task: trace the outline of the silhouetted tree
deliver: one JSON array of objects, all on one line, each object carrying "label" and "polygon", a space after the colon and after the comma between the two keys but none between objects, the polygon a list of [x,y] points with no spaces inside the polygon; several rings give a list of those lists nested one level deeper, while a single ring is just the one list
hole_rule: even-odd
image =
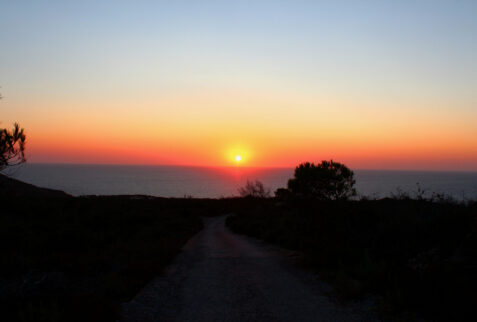
[{"label": "silhouetted tree", "polygon": [[24,132],[16,122],[14,127],[11,131],[7,129],[0,129],[0,171],[3,171],[6,167],[10,166],[17,165],[26,161],[24,152],[26,139]]},{"label": "silhouetted tree", "polygon": [[288,181],[288,188],[294,195],[307,198],[311,198],[323,200],[341,200],[346,199],[357,194],[353,187],[355,183],[354,174],[350,169],[343,164],[331,160],[329,161],[323,161],[317,164],[307,162],[303,163],[296,167],[293,178]]},{"label": "silhouetted tree", "polygon": [[[26,161],[24,151],[25,147],[26,137],[22,128],[21,130],[19,126],[16,122],[12,131],[5,129],[0,129],[0,172],[9,166],[17,165]],[[0,100],[3,98],[0,92]]]},{"label": "silhouetted tree", "polygon": [[270,189],[264,187],[263,183],[257,180],[255,181],[251,181],[247,180],[247,182],[245,186],[238,189],[239,193],[241,197],[251,197],[262,198],[266,198],[270,197]]}]

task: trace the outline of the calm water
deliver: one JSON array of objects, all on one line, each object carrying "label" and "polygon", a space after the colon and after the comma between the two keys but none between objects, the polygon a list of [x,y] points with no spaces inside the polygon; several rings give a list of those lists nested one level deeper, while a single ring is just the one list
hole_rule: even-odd
[{"label": "calm water", "polygon": [[[288,179],[293,176],[293,169],[259,168],[218,168],[159,166],[81,165],[27,164],[8,173],[13,177],[39,186],[62,190],[73,195],[91,195],[140,194],[169,197],[182,197],[186,196],[201,197],[218,197],[238,195],[237,191],[247,180],[260,180],[273,191],[280,187],[285,187]],[[428,193],[434,192],[447,194],[459,199],[477,199],[477,172],[438,172],[404,171],[355,170],[356,185],[359,195],[383,197],[397,192],[398,189],[413,194],[417,191],[417,182]]]}]

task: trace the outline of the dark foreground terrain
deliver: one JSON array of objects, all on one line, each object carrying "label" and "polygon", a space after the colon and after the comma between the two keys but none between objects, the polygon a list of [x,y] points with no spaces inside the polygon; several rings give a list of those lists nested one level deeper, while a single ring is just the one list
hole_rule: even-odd
[{"label": "dark foreground terrain", "polygon": [[[310,320],[363,321],[375,319],[368,306],[339,305],[326,296],[329,290],[315,277],[296,268],[277,250],[232,233],[224,227],[224,217],[213,217],[228,213],[227,224],[232,231],[255,237],[291,250],[304,263],[333,285],[333,294],[344,300],[374,298],[373,310],[381,317],[408,321],[477,321],[477,203],[459,204],[440,199],[432,201],[403,198],[341,202],[326,202],[272,198],[190,199],[171,199],[134,196],[72,197],[60,191],[41,189],[0,176],[0,305],[2,321],[109,321],[186,320],[249,321],[258,320],[281,321]],[[203,217],[207,227],[198,235],[203,227]]]},{"label": "dark foreground terrain", "polygon": [[303,253],[305,263],[334,285],[335,290],[343,298],[359,298],[368,293],[375,295],[377,311],[383,316],[396,317],[400,320],[477,321],[477,203],[463,205],[445,200],[415,200],[406,197],[392,199],[333,202],[290,200],[283,202],[271,201],[228,218],[227,224],[233,231],[255,237]]},{"label": "dark foreground terrain", "polygon": [[183,198],[155,198],[144,196],[98,196],[72,197],[61,191],[40,188],[0,175],[0,308],[2,321],[115,321],[121,317],[121,304],[130,300],[153,278],[163,273],[164,269],[181,250],[182,246],[204,226],[201,217],[228,213],[232,208],[238,210],[256,202],[239,198],[218,200]]},{"label": "dark foreground terrain", "polygon": [[187,200],[151,199],[143,197],[92,197],[74,198],[54,191],[38,190],[38,196],[30,185],[24,191],[16,185],[14,190],[0,190],[0,251],[1,255],[0,276],[0,308],[2,321],[113,321],[119,318],[121,303],[130,300],[151,279],[161,273],[163,269],[180,250],[186,241],[202,228],[202,221],[197,215],[203,206],[200,201]]}]

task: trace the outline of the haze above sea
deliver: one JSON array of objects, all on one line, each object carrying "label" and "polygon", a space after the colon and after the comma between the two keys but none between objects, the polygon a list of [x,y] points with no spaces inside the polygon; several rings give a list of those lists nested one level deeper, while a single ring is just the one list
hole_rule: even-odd
[{"label": "haze above sea", "polygon": [[[270,188],[272,192],[281,187],[286,187],[288,179],[293,177],[294,168],[275,168],[215,167],[161,166],[110,165],[38,164],[26,164],[8,170],[6,174],[14,178],[42,187],[62,190],[75,196],[86,195],[144,195],[168,197],[183,197],[216,198],[234,196],[238,196],[238,188],[244,185],[247,180],[260,180],[265,186]],[[459,200],[477,199],[477,172],[396,171],[386,170],[354,170],[358,195],[379,198],[398,194],[401,191],[415,196],[419,187],[425,191],[426,196],[436,193],[444,194]]]}]

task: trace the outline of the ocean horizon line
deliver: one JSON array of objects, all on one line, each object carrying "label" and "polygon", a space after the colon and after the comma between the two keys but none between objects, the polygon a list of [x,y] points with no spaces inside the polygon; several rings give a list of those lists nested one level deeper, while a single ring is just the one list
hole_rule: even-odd
[{"label": "ocean horizon line", "polygon": [[[20,165],[20,167],[29,165],[72,166],[107,166],[130,167],[160,167],[193,168],[216,169],[232,169],[236,170],[241,169],[271,169],[282,170],[295,169],[296,166],[247,166],[239,165],[241,166],[211,165],[196,165],[174,164],[139,164],[130,163],[132,164],[120,163],[92,163],[60,162],[28,162],[28,163]],[[462,170],[458,169],[430,169],[432,170],[414,168],[410,169],[388,168],[350,168],[354,171],[373,171],[380,172],[378,171],[395,172],[409,172],[442,173],[477,173],[477,170],[472,170],[466,169]]]}]

